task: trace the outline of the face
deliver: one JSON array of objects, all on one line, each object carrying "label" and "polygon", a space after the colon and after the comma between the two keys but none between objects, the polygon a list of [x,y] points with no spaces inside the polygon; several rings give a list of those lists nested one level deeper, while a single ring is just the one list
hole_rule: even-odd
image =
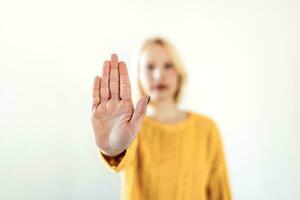
[{"label": "face", "polygon": [[178,75],[170,58],[170,57],[164,48],[157,44],[151,44],[142,52],[140,62],[140,71],[139,76],[142,88],[145,93],[151,96],[151,101],[154,102],[169,100],[173,101],[176,90],[178,86]]}]

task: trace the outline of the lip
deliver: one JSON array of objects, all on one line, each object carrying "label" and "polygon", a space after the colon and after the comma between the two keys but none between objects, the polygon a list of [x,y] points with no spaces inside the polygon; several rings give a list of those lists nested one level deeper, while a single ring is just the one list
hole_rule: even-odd
[{"label": "lip", "polygon": [[159,90],[163,90],[167,89],[167,85],[163,84],[159,84],[153,88]]}]

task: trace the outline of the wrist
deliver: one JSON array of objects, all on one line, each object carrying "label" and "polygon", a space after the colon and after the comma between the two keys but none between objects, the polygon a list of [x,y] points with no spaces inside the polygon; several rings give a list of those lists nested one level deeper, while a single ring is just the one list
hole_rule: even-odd
[{"label": "wrist", "polygon": [[114,157],[123,156],[125,154],[126,150],[126,149],[119,151],[110,151],[110,152],[100,149],[101,153],[106,156],[109,157]]}]

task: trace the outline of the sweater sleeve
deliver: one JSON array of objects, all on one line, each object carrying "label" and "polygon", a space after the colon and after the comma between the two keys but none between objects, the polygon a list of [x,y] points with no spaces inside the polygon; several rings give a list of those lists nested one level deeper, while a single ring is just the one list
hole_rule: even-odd
[{"label": "sweater sleeve", "polygon": [[128,148],[118,155],[113,157],[108,156],[102,153],[102,152],[98,147],[98,153],[99,157],[102,162],[110,171],[115,172],[119,172],[126,169],[127,168],[132,164],[135,157],[138,141],[137,143],[138,138],[135,138],[135,139],[132,143]]},{"label": "sweater sleeve", "polygon": [[212,200],[231,200],[231,194],[228,177],[227,170],[227,169],[223,147],[221,139],[217,125],[213,122],[210,133],[209,138],[209,144],[208,142],[209,148],[208,152],[209,156],[209,172],[207,184],[207,199]]}]

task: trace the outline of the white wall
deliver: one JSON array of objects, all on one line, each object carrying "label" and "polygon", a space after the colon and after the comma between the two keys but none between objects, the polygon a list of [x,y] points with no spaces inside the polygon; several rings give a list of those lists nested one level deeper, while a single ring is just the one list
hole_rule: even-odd
[{"label": "white wall", "polygon": [[[300,145],[300,130],[299,67],[300,3],[296,0],[203,1],[189,0],[177,2],[171,0],[139,1],[32,1],[11,0],[13,1],[0,1],[0,199],[62,199],[80,200],[85,199],[118,199],[120,195],[119,175],[106,170],[98,158],[89,119],[92,81],[95,75],[100,72],[103,60],[109,58],[111,52],[115,52],[128,63],[139,42],[147,36],[158,34],[168,37],[178,49],[189,73],[189,80],[181,107],[212,116],[220,126],[227,156],[230,177],[234,198],[246,200],[259,199],[300,199]],[[130,72],[136,71],[131,64]]]}]

